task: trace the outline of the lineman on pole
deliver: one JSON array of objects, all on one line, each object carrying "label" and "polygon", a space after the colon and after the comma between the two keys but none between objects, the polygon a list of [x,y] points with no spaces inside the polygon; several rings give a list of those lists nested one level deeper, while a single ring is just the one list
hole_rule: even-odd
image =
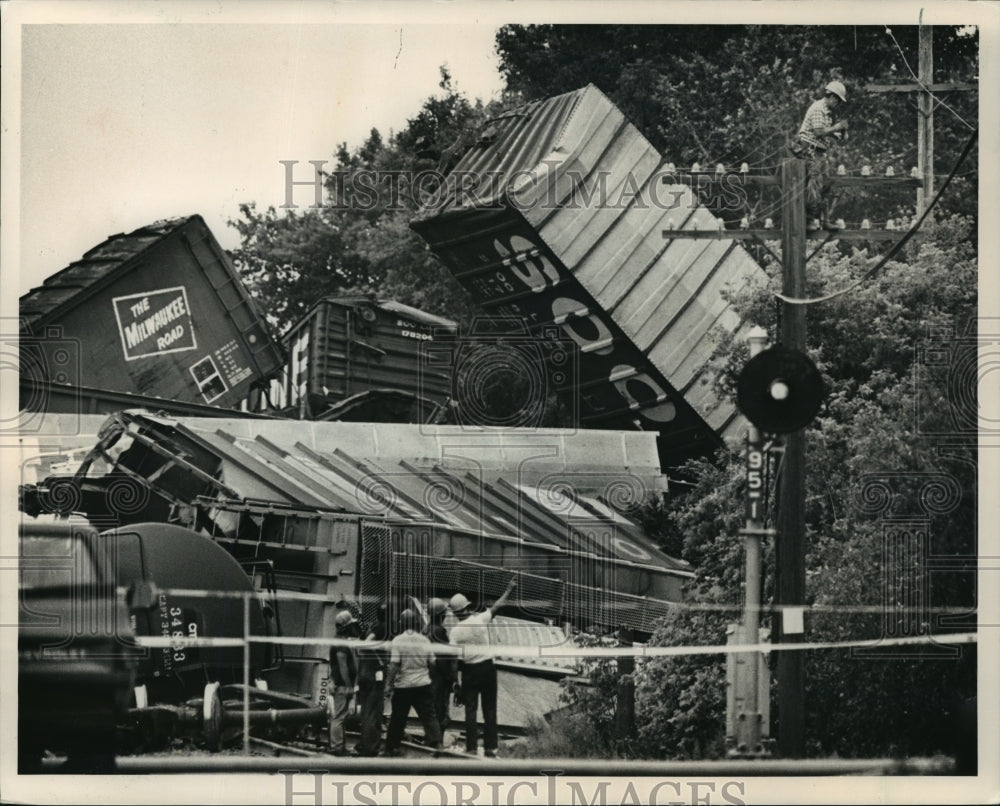
[{"label": "lineman on pole", "polygon": [[833,229],[830,219],[824,184],[829,172],[829,148],[833,141],[841,139],[847,128],[846,120],[833,121],[833,113],[841,103],[847,103],[846,88],[840,81],[831,81],[826,85],[824,97],[814,102],[807,111],[800,127],[790,146],[793,155],[806,161],[806,207],[807,229],[814,230],[818,228]]}]

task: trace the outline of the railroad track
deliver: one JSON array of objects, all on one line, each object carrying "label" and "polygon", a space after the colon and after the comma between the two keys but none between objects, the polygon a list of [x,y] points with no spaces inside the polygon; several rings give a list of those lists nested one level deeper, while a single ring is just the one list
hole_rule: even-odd
[{"label": "railroad track", "polygon": [[[262,755],[307,757],[314,758],[335,758],[321,741],[300,739],[290,743],[280,743],[258,737],[250,736],[251,749]],[[477,760],[478,756],[451,747],[437,750],[415,741],[405,739],[401,742],[402,758],[451,758]],[[359,734],[347,730],[347,736],[357,738]],[[349,758],[372,758],[352,755]]]},{"label": "railroad track", "polygon": [[797,760],[769,759],[760,760],[732,759],[712,761],[648,761],[573,759],[484,759],[465,755],[440,757],[429,762],[426,747],[419,751],[408,748],[412,755],[396,758],[335,757],[328,754],[296,755],[291,749],[287,756],[273,757],[217,754],[192,756],[126,757],[118,759],[117,772],[123,774],[253,773],[274,774],[326,771],[343,775],[385,776],[403,775],[447,777],[472,775],[519,776],[541,776],[557,770],[568,776],[654,777],[660,779],[676,777],[791,776],[890,775],[953,775],[955,767],[953,759],[943,757],[900,759],[831,759]]}]

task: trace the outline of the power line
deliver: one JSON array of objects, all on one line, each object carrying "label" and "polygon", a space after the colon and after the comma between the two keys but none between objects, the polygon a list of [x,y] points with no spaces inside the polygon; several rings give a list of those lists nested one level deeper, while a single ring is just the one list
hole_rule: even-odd
[{"label": "power line", "polygon": [[933,102],[942,106],[949,110],[955,117],[971,130],[976,131],[976,127],[969,123],[955,110],[949,105],[934,94],[918,77],[913,71],[907,60],[903,51],[893,34],[890,28],[886,27],[886,32],[892,40],[900,54],[907,69],[910,74],[923,91],[929,94]]},{"label": "power line", "polygon": [[877,264],[856,281],[842,289],[817,298],[791,298],[776,292],[775,296],[782,301],[790,304],[801,305],[807,305],[827,301],[854,290],[871,279],[898,253],[917,231],[931,211],[938,203],[951,180],[956,174],[958,168],[969,154],[978,137],[978,130],[975,130],[966,145],[952,170],[937,192],[934,198],[914,224]]}]

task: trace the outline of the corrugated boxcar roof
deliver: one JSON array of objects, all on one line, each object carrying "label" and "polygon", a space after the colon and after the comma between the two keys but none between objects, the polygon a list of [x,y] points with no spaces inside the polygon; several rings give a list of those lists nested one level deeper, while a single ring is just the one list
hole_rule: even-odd
[{"label": "corrugated boxcar roof", "polygon": [[[574,648],[575,644],[570,641],[562,627],[505,616],[495,616],[488,632],[490,643],[494,645],[523,646],[537,646],[552,649],[559,646]],[[512,657],[496,655],[497,661],[523,666],[555,670],[565,673],[574,673],[575,660],[570,658],[549,657]]]},{"label": "corrugated boxcar roof", "polygon": [[451,173],[470,177],[475,194],[457,193],[441,199],[442,204],[420,211],[417,220],[428,219],[446,211],[473,206],[460,203],[475,201],[481,205],[503,195],[508,188],[511,178],[523,178],[523,173],[536,168],[545,156],[550,154],[559,141],[583,94],[589,90],[598,91],[591,84],[585,89],[530,103],[492,119],[483,130],[478,141],[465,154]]},{"label": "corrugated boxcar roof", "polygon": [[[643,563],[666,571],[686,571],[690,566],[662,552],[635,522],[622,515],[620,506],[643,501],[646,493],[665,487],[657,463],[655,434],[633,432],[544,430],[531,435],[498,429],[471,433],[461,427],[385,424],[148,417],[130,414],[136,425],[170,426],[208,448],[223,460],[218,480],[245,499],[266,500],[373,515],[403,522],[437,523],[445,527],[511,536],[604,554],[610,551],[621,560]],[[612,522],[618,539],[606,546],[595,527]],[[178,450],[175,437],[162,442],[167,450]]]},{"label": "corrugated boxcar roof", "polygon": [[463,470],[479,467],[508,473],[521,472],[523,480],[531,484],[548,474],[559,472],[563,478],[595,481],[581,486],[592,490],[601,478],[618,479],[624,474],[640,479],[647,489],[664,489],[664,483],[659,464],[654,435],[649,433],[600,430],[473,428],[462,426],[300,421],[275,419],[266,421],[241,418],[151,418],[138,414],[136,420],[174,422],[195,434],[223,431],[244,443],[262,438],[286,451],[302,446],[316,453],[331,454],[337,450],[345,450],[372,463],[390,463],[402,460],[428,468],[438,464]]},{"label": "corrugated boxcar roof", "polygon": [[[493,119],[452,171],[466,186],[490,190],[480,195],[451,191],[423,210],[413,222],[420,233],[435,219],[445,222],[476,209],[503,206],[517,210],[580,284],[705,421],[720,435],[733,436],[744,427],[732,402],[715,396],[708,360],[715,346],[714,329],[736,334],[747,328],[723,296],[723,290],[766,279],[763,270],[735,240],[663,239],[662,229],[716,229],[722,225],[687,186],[664,182],[666,161],[598,88],[590,85],[579,90],[529,104]],[[447,241],[436,248],[447,251]]]},{"label": "corrugated boxcar roof", "polygon": [[375,303],[378,307],[389,312],[423,323],[444,328],[454,329],[458,326],[455,321],[429,313],[393,300],[386,300]]},{"label": "corrugated boxcar roof", "polygon": [[110,236],[103,242],[87,251],[82,258],[47,278],[42,285],[32,289],[20,298],[20,315],[24,324],[35,326],[44,324],[52,315],[96,284],[126,269],[128,264],[147,249],[189,222],[197,220],[205,224],[199,215],[160,220],[126,234],[122,233]]}]

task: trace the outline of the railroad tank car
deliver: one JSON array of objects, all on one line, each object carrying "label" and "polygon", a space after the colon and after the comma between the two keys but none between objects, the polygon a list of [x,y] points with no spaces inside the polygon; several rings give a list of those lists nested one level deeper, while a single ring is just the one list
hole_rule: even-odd
[{"label": "railroad tank car", "polygon": [[[249,633],[257,636],[276,633],[273,603],[264,602],[240,563],[227,551],[207,537],[177,525],[164,523],[138,523],[101,533],[113,556],[118,587],[133,588],[145,583],[152,596],[140,604],[132,602],[133,628],[137,636],[184,638],[242,638],[244,634],[244,614],[242,598],[231,594],[251,593]],[[175,647],[153,648],[139,661],[136,678],[137,685],[144,685],[150,702],[181,702],[202,693],[207,682],[230,684],[243,680],[243,649],[239,647]],[[277,666],[280,659],[268,644],[251,644],[251,674],[255,676]],[[217,592],[223,596],[204,597],[173,592],[173,590]]]}]

